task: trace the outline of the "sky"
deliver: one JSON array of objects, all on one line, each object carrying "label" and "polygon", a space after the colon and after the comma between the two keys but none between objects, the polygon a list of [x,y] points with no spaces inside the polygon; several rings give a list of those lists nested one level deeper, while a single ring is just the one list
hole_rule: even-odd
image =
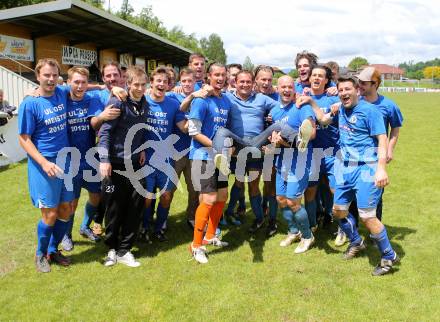
[{"label": "sky", "polygon": [[[186,34],[195,33],[198,38],[207,37],[212,33],[217,33],[223,40],[228,63],[242,63],[248,55],[254,64],[268,64],[282,68],[293,68],[295,54],[305,49],[319,55],[319,62],[336,61],[342,66],[347,66],[351,59],[357,56],[365,57],[370,64],[396,64],[411,60],[415,62],[429,60],[440,56],[440,0],[310,0],[306,1],[290,0],[241,1],[237,0],[199,1],[185,0],[128,0],[138,14],[143,6],[151,5],[154,13],[168,29],[180,25]],[[110,0],[110,5],[114,11],[120,8],[122,0]]]}]

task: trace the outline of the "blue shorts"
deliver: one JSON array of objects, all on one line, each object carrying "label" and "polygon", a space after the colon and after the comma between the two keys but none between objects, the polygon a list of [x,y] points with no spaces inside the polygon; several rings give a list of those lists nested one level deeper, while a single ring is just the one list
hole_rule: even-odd
[{"label": "blue shorts", "polygon": [[336,183],[334,197],[334,205],[343,206],[348,206],[356,197],[358,209],[363,209],[376,208],[380,199],[383,189],[375,186],[374,181],[374,176],[377,167],[377,163],[373,164],[364,164],[366,163],[351,167],[336,160],[335,167]]},{"label": "blue shorts", "polygon": [[277,167],[276,172],[276,195],[286,197],[290,199],[296,199],[301,198],[308,185],[309,175],[310,169],[308,168],[305,169],[304,173],[294,173],[290,170],[287,175],[279,169]]},{"label": "blue shorts", "polygon": [[161,171],[159,170],[154,170],[153,172],[149,174],[146,178],[146,188],[147,192],[151,193],[155,193],[157,187],[160,191],[173,191],[175,187],[175,185],[169,176],[168,176]]},{"label": "blue shorts", "polygon": [[[32,158],[28,157],[28,179],[29,191],[32,203],[36,208],[56,208],[60,203],[73,201],[74,195],[73,191],[67,191],[64,180],[57,177],[52,178],[47,175],[43,170]],[[50,162],[55,163],[56,159],[55,157],[53,158],[45,158]]]},{"label": "blue shorts", "polygon": [[[88,192],[93,193],[100,193],[101,191],[101,182],[90,182],[86,181],[84,177],[83,172],[84,169],[80,169],[78,174],[73,178],[73,188],[74,198],[77,199],[80,197],[81,189],[82,188],[86,189]],[[96,171],[91,168],[87,170],[92,170],[93,175],[96,175]]]},{"label": "blue shorts", "polygon": [[335,156],[327,156],[322,158],[320,164],[314,166],[314,160],[312,160],[312,164],[310,172],[309,187],[318,185],[320,177],[323,175],[327,176],[329,183],[330,188],[334,190],[336,182],[335,178],[334,171]]}]

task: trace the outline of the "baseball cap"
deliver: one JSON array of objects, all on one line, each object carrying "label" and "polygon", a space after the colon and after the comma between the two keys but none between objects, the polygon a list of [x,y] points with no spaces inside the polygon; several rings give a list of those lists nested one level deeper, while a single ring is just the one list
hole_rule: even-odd
[{"label": "baseball cap", "polygon": [[375,72],[376,71],[374,67],[366,67],[357,75],[359,76],[357,76],[360,81],[368,82],[375,81],[373,76]]}]

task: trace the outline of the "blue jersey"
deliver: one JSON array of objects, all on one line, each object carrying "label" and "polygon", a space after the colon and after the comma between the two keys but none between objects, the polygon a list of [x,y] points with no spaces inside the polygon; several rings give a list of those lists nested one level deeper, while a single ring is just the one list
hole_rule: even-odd
[{"label": "blue jersey", "polygon": [[261,133],[264,129],[264,119],[271,109],[278,105],[278,102],[263,94],[259,93],[252,93],[246,101],[241,99],[234,94],[229,92],[225,94],[231,102],[232,106],[229,114],[229,118],[227,128],[240,137],[254,137]]},{"label": "blue jersey", "polygon": [[[184,133],[176,126],[175,125],[173,132],[175,134],[179,136],[179,140],[176,142],[174,146],[177,151],[180,152],[184,151],[184,150],[189,148],[191,144],[191,137],[187,134],[189,133]],[[179,102],[179,106],[185,98],[184,94],[180,94],[172,92],[168,92],[166,95],[169,97],[174,99]],[[188,119],[189,112],[184,112],[185,118]]]},{"label": "blue jersey", "polygon": [[[291,103],[292,105],[287,114],[287,124],[292,128],[298,132],[301,125],[304,120],[309,119],[315,120],[315,116],[312,107],[308,104],[304,105],[299,109]],[[298,149],[289,149],[289,153],[293,153],[292,160],[290,166],[290,170],[295,173],[296,167],[309,167],[310,165],[312,154],[311,142],[309,142],[306,157],[301,164],[297,164],[298,156]],[[281,170],[283,166],[286,167],[290,165],[283,165],[283,160],[285,152],[285,148],[281,148],[281,151],[276,161],[276,167]]]},{"label": "blue jersey", "polygon": [[[339,131],[336,123],[324,126],[317,123],[316,130],[316,137],[313,141],[313,147],[317,148],[321,148],[325,149],[331,147],[338,147]],[[331,105],[340,101],[337,96],[327,96],[325,93],[320,95],[310,95],[316,103],[323,112],[325,114],[329,113]]]},{"label": "blue jersey", "polygon": [[392,100],[388,98],[378,94],[378,99],[374,102],[370,103],[378,107],[382,114],[387,134],[390,128],[397,128],[402,126],[403,121],[403,117],[399,108]]},{"label": "blue jersey", "polygon": [[[180,111],[180,104],[175,99],[165,96],[164,100],[160,102],[154,101],[150,96],[146,96],[149,107],[147,114],[147,121],[146,121],[149,131],[147,131],[147,140],[160,141],[167,139],[173,132],[174,125],[186,119],[184,113]],[[146,151],[146,159],[149,160],[153,153],[161,153],[165,150],[170,150],[167,155],[171,158],[173,154],[170,147],[162,144],[161,146],[164,150],[158,151],[149,147]],[[172,161],[168,157],[166,161]]]},{"label": "blue jersey", "polygon": [[[216,132],[219,127],[225,127],[228,120],[228,115],[231,108],[231,103],[224,93],[220,97],[210,96],[204,99],[200,98],[195,98],[191,103],[191,108],[189,118],[200,121],[202,125],[200,133],[212,140]],[[197,141],[192,138],[190,153],[190,159],[195,160],[209,160],[211,157],[206,148]]]},{"label": "blue jersey", "polygon": [[107,88],[104,90],[97,90],[89,91],[88,94],[89,94],[100,100],[102,108],[100,111],[95,111],[94,116],[98,115],[102,111],[105,106],[107,106],[110,99],[110,92]]},{"label": "blue jersey", "polygon": [[66,113],[67,99],[71,87],[63,86],[61,87],[56,87],[53,95],[49,97],[35,97],[27,96],[20,105],[19,111],[18,126],[19,134],[26,134],[30,136],[31,140],[41,154],[45,157],[56,157],[58,152],[63,148],[69,146],[67,127],[67,115]]},{"label": "blue jersey", "polygon": [[272,117],[273,122],[286,122],[288,118],[288,112],[289,112],[291,108],[296,108],[295,103],[296,102],[292,102],[284,106],[280,103],[276,106],[269,112]]},{"label": "blue jersey", "polygon": [[336,118],[339,123],[340,140],[339,141],[341,149],[343,161],[366,162],[374,162],[378,160],[376,150],[378,143],[376,136],[382,134],[386,134],[386,132],[382,116],[379,110],[373,105],[361,99],[355,107],[348,109],[341,106],[338,114]]},{"label": "blue jersey", "polygon": [[86,93],[83,99],[79,101],[74,101],[68,98],[67,105],[67,124],[70,146],[76,147],[81,152],[81,166],[85,165],[85,155],[89,149],[95,146],[96,140],[96,133],[90,125],[90,118],[89,111],[92,110],[103,109],[99,99],[87,93]]},{"label": "blue jersey", "polygon": [[310,84],[303,83],[299,82],[295,82],[295,92],[299,94],[303,94],[304,89],[306,88],[310,88]]},{"label": "blue jersey", "polygon": [[203,81],[197,81],[194,86],[194,91],[195,91],[199,90],[203,87],[204,83]]},{"label": "blue jersey", "polygon": [[275,92],[274,92],[270,94],[264,94],[267,96],[276,101],[279,101],[280,98],[279,93]]}]

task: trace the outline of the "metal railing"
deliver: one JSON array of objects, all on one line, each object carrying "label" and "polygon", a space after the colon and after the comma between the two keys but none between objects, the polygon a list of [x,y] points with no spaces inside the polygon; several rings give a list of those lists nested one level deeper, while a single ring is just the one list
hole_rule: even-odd
[{"label": "metal railing", "polygon": [[8,101],[10,105],[18,107],[24,98],[25,93],[32,88],[35,88],[37,85],[24,77],[0,65],[0,89],[2,89],[4,93],[4,99]]},{"label": "metal railing", "polygon": [[16,60],[6,56],[0,53],[0,59],[9,60],[18,65],[18,70],[19,68],[18,74],[21,75],[22,75],[22,68],[30,72],[34,72],[35,71],[31,68],[23,64]]}]

